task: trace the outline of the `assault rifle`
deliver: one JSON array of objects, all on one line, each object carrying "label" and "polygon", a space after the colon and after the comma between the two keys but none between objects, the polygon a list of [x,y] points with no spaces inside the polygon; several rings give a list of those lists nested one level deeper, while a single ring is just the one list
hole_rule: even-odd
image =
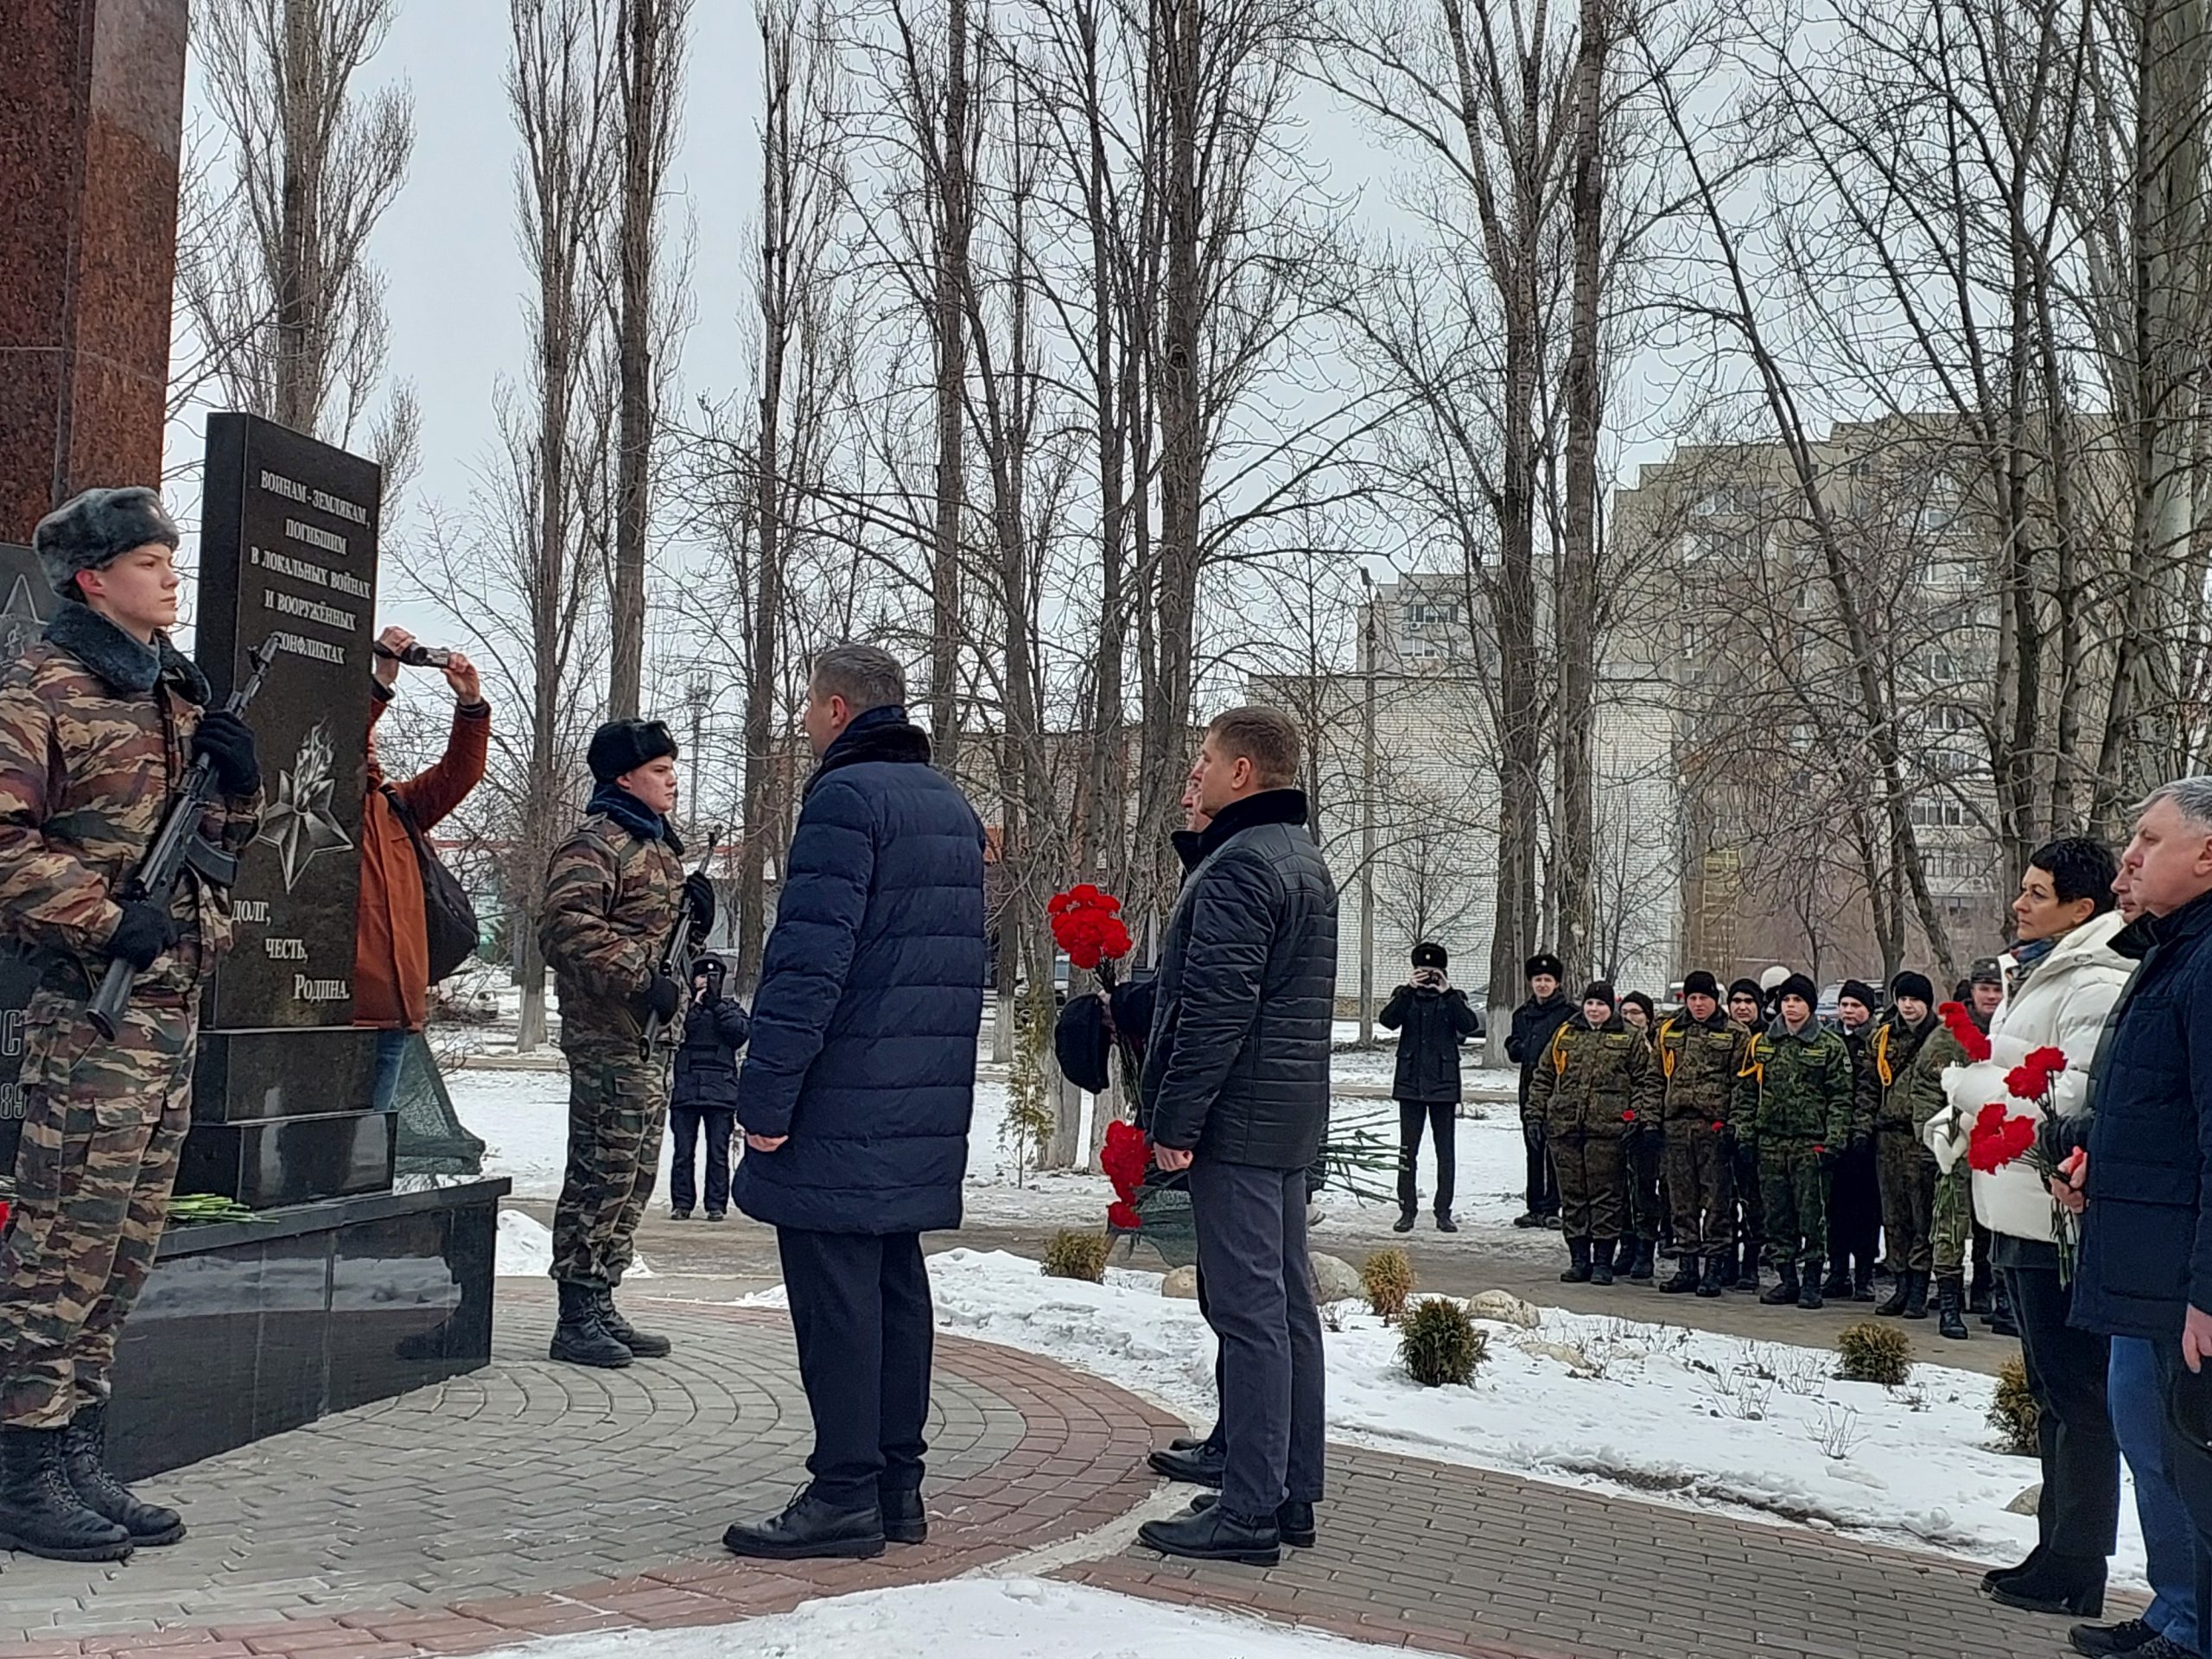
[{"label": "assault rifle", "polygon": [[[680,988],[683,1001],[679,1001],[679,1015],[692,993],[693,964],[698,954],[695,932],[696,924],[688,901],[683,904],[657,960],[657,971],[673,980]],[[664,1020],[658,1014],[650,1016],[644,1033],[643,1046],[647,1057],[676,1021]],[[705,874],[710,868],[722,830],[718,825],[709,832],[697,874]]]},{"label": "assault rifle", "polygon": [[[227,889],[236,883],[239,859],[206,841],[199,829],[216,791],[212,760],[204,753],[195,759],[151,846],[118,895],[119,902],[148,902],[167,910],[185,868],[191,868],[213,885]],[[119,957],[111,959],[87,1017],[104,1039],[112,1039],[127,1008],[137,972],[131,963]],[[273,636],[251,654],[251,675],[224,703],[224,712],[241,715],[258,693],[278,652]]]}]

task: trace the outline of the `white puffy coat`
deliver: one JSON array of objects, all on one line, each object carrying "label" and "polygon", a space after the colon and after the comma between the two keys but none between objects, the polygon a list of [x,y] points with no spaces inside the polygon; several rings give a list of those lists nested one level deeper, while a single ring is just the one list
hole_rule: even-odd
[{"label": "white puffy coat", "polygon": [[[2118,912],[2106,912],[2065,935],[1992,1018],[1990,1060],[1948,1066],[1942,1076],[1948,1105],[1928,1125],[1926,1141],[1947,1171],[1964,1153],[1967,1135],[1984,1105],[2004,1102],[2013,1114],[2042,1120],[2039,1103],[2016,1099],[2006,1091],[2003,1078],[2033,1050],[2050,1046],[2065,1052],[2069,1067],[2054,1083],[2050,1099],[2059,1116],[2076,1116],[2086,1109],[2089,1069],[2106,1019],[2131,976],[2132,965],[2112,950],[2110,942],[2125,924]],[[1990,1175],[1975,1171],[1971,1177],[1974,1211],[1981,1224],[1997,1232],[2038,1243],[2053,1243],[2050,1197],[2028,1160],[2022,1157]]]}]

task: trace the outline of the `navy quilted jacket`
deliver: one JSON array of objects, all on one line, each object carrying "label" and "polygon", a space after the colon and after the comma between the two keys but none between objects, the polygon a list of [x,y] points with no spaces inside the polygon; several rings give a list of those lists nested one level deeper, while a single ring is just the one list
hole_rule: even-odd
[{"label": "navy quilted jacket", "polygon": [[986,969],[982,827],[959,789],[928,766],[928,740],[897,708],[863,714],[830,748],[807,787],[753,1007],[750,1043],[738,1079],[738,1118],[747,1133],[790,1140],[773,1154],[747,1151],[733,1176],[732,1200],[755,1220],[797,1230],[879,1236],[958,1226]]}]

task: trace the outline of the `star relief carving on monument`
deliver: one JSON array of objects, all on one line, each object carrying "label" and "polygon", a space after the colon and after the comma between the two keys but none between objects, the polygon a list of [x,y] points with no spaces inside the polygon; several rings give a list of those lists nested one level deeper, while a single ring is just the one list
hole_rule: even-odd
[{"label": "star relief carving on monument", "polygon": [[19,574],[14,580],[4,610],[0,610],[0,662],[11,661],[41,637],[46,620],[40,616],[28,579]]},{"label": "star relief carving on monument", "polygon": [[262,831],[257,839],[278,849],[287,892],[292,891],[313,860],[321,853],[351,849],[353,842],[330,810],[334,785],[334,751],[326,722],[318,722],[302,739],[293,768],[282,773],[276,800],[265,810]]}]

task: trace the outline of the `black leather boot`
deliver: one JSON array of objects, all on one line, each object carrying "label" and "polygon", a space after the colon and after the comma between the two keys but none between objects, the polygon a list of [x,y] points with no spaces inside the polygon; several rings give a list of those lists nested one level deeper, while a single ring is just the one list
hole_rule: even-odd
[{"label": "black leather boot", "polygon": [[1274,1567],[1280,1561],[1281,1536],[1274,1516],[1256,1522],[1234,1516],[1217,1503],[1166,1520],[1147,1522],[1139,1529],[1138,1542],[1169,1556],[1201,1560],[1226,1560],[1250,1566]]},{"label": "black leather boot", "polygon": [[734,1554],[753,1559],[781,1560],[872,1558],[883,1553],[887,1541],[881,1510],[874,1500],[850,1505],[834,1505],[816,1497],[810,1487],[800,1492],[779,1515],[758,1523],[734,1523],[725,1531],[724,1546]]},{"label": "black leather boot", "polygon": [[1696,1294],[1702,1299],[1716,1299],[1721,1296],[1732,1282],[1734,1268],[1733,1258],[1716,1258],[1702,1264],[1700,1280],[1696,1288]]},{"label": "black leather boot", "polygon": [[1967,1312],[1980,1316],[1988,1316],[1993,1311],[1993,1279],[1991,1269],[1986,1262],[1977,1258],[1973,1268],[1968,1289]]},{"label": "black leather boot", "polygon": [[1627,1276],[1634,1282],[1650,1282],[1655,1276],[1656,1245],[1652,1239],[1639,1237],[1637,1242],[1633,1263],[1629,1268]]},{"label": "black leather boot", "polygon": [[1937,1283],[1939,1304],[1939,1335],[1947,1339],[1965,1340],[1969,1339],[1970,1332],[1963,1316],[1964,1287],[1961,1279],[1947,1276]]},{"label": "black leather boot", "polygon": [[633,1357],[629,1348],[604,1329],[600,1319],[594,1287],[579,1282],[556,1281],[560,1309],[558,1324],[549,1348],[550,1360],[617,1370],[632,1364]]},{"label": "black leather boot", "polygon": [[1824,1306],[1820,1261],[1815,1259],[1808,1263],[1797,1303],[1800,1308],[1806,1311],[1817,1311]]},{"label": "black leather boot", "polygon": [[1438,1232],[1446,1234],[1456,1234],[1459,1229],[1455,1218],[1450,1211],[1440,1210],[1435,1214],[1435,1225]]},{"label": "black leather boot", "polygon": [[1617,1240],[1596,1240],[1592,1242],[1590,1282],[1599,1286],[1611,1286],[1615,1281],[1614,1261]]},{"label": "black leather boot", "polygon": [[1796,1305],[1799,1300],[1802,1292],[1796,1265],[1793,1259],[1779,1267],[1777,1283],[1772,1287],[1762,1293],[1758,1299],[1761,1305],[1773,1306]]},{"label": "black leather boot", "polygon": [[1878,1305],[1875,1311],[1878,1317],[1889,1318],[1903,1316],[1910,1300],[1911,1286],[1916,1275],[1908,1271],[1900,1271],[1896,1276],[1890,1296]]},{"label": "black leather boot", "polygon": [[1999,1580],[1988,1593],[1999,1605],[2033,1612],[2092,1619],[2101,1614],[2107,1567],[2102,1556],[2069,1556],[2048,1551],[2029,1572]]},{"label": "black leather boot", "polygon": [[1761,1290],[1761,1268],[1758,1245],[1748,1243],[1743,1246],[1733,1287],[1756,1294]]},{"label": "black leather boot", "polygon": [[1392,1226],[1392,1231],[1396,1234],[1410,1234],[1414,1228],[1416,1218],[1416,1210],[1409,1205],[1403,1205],[1398,1217]]},{"label": "black leather boot", "polygon": [[90,1509],[74,1492],[65,1470],[65,1428],[0,1430],[0,1550],[18,1551],[51,1560],[78,1562],[114,1561],[126,1559],[135,1548],[127,1529]]},{"label": "black leather boot", "polygon": [[1594,1270],[1591,1240],[1570,1238],[1567,1241],[1570,1255],[1570,1265],[1560,1276],[1560,1282],[1573,1284],[1586,1283],[1592,1281]]},{"label": "black leather boot", "polygon": [[1847,1300],[1853,1292],[1847,1260],[1840,1257],[1834,1260],[1820,1288],[1821,1294],[1826,1299]]},{"label": "black leather boot", "polygon": [[630,1324],[613,1304],[611,1288],[601,1288],[596,1293],[596,1309],[601,1328],[638,1357],[661,1357],[668,1356],[672,1351],[672,1344],[664,1337],[639,1332]]},{"label": "black leather boot", "polygon": [[925,1507],[918,1488],[880,1489],[879,1503],[884,1535],[888,1542],[916,1546],[927,1541],[927,1519]]},{"label": "black leather boot", "polygon": [[1876,1300],[1874,1287],[1874,1269],[1872,1262],[1862,1261],[1856,1265],[1853,1277],[1851,1299],[1857,1303],[1873,1303]]},{"label": "black leather boot", "polygon": [[134,1546],[158,1547],[174,1544],[186,1535],[183,1520],[175,1510],[143,1502],[118,1481],[105,1465],[105,1403],[80,1408],[64,1435],[64,1465],[68,1484],[79,1502],[103,1519],[124,1529]]},{"label": "black leather boot", "polygon": [[1700,1287],[1700,1272],[1699,1258],[1685,1252],[1678,1259],[1675,1273],[1659,1286],[1662,1294],[1680,1294],[1697,1292]]},{"label": "black leather boot", "polygon": [[1904,1317],[1909,1319],[1925,1319],[1928,1316],[1928,1300],[1931,1275],[1926,1272],[1912,1272],[1904,1275],[1909,1283]]},{"label": "black leather boot", "polygon": [[1993,1334],[2001,1337],[2019,1338],[2020,1332],[2011,1305],[2008,1287],[2004,1281],[1999,1280],[1996,1287],[1993,1312],[1987,1322]]}]

